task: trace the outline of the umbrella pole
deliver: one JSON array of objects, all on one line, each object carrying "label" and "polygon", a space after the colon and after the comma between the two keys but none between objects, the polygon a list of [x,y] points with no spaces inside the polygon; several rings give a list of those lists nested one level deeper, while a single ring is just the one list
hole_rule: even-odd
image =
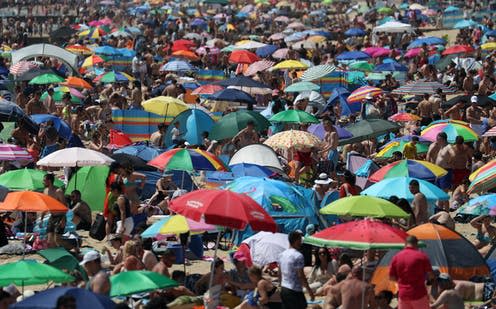
[{"label": "umbrella pole", "polygon": [[27,221],[28,217],[27,216],[27,212],[24,212],[24,227],[23,244],[23,252],[22,259],[23,261],[25,257],[26,245],[27,227]]},{"label": "umbrella pole", "polygon": [[214,277],[215,261],[217,257],[217,253],[220,241],[221,231],[218,231],[217,237],[216,240],[216,245],[215,247],[213,260],[211,264],[211,270],[209,282],[209,291],[212,287]]},{"label": "umbrella pole", "polygon": [[[364,251],[362,261],[362,280],[364,284],[365,282],[365,267],[363,262],[365,258],[366,254],[364,253],[367,251]],[[362,290],[362,296],[361,305],[361,309],[365,309],[366,304],[365,303],[365,284]]]}]

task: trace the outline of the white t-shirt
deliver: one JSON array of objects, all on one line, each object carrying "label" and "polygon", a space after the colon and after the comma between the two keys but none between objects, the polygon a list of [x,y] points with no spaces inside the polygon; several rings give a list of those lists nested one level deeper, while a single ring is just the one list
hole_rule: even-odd
[{"label": "white t-shirt", "polygon": [[181,134],[181,133],[178,128],[174,127],[171,131],[172,140],[178,140],[180,138]]},{"label": "white t-shirt", "polygon": [[300,280],[297,273],[298,269],[304,269],[304,257],[302,253],[293,248],[289,248],[282,253],[279,258],[279,265],[282,279],[281,286],[295,291],[302,292],[303,290]]}]

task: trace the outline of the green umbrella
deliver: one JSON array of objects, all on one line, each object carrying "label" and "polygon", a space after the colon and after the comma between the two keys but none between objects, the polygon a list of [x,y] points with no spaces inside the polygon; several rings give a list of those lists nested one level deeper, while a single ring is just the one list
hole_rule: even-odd
[{"label": "green umbrella", "polygon": [[319,91],[321,87],[311,82],[302,81],[304,82],[302,82],[297,82],[292,84],[284,89],[284,92],[294,92],[313,91]]},{"label": "green umbrella", "polygon": [[[59,91],[54,91],[53,98],[55,102],[60,102],[62,101],[64,96],[67,93]],[[71,100],[69,100],[73,103],[80,104],[82,104],[82,103],[81,99],[73,95],[69,95],[71,96]],[[48,96],[48,92],[46,91],[41,95],[40,99],[43,100]]]},{"label": "green umbrella", "polygon": [[375,66],[374,65],[369,63],[366,61],[357,61],[349,65],[349,68],[352,69],[366,72],[370,72],[374,70]]},{"label": "green umbrella", "polygon": [[70,253],[65,249],[60,247],[58,248],[51,248],[38,251],[38,254],[45,258],[47,260],[47,264],[61,270],[66,270],[70,271],[77,270],[80,272],[83,277],[83,279],[88,280],[87,275],[85,271],[79,263],[79,261]]},{"label": "green umbrella", "polygon": [[271,125],[269,121],[259,113],[245,110],[246,111],[239,111],[225,115],[219,121],[215,123],[209,135],[211,139],[220,140],[226,139],[234,137],[237,133],[246,127],[248,121],[253,121],[255,125],[255,129],[259,132],[267,129]]},{"label": "green umbrella", "polygon": [[269,120],[270,122],[289,123],[320,123],[320,121],[314,116],[304,111],[298,110],[287,110],[278,113],[272,116]]},{"label": "green umbrella", "polygon": [[390,8],[386,7],[382,7],[378,9],[377,12],[381,14],[387,15],[391,15],[393,14],[393,10]]},{"label": "green umbrella", "polygon": [[[22,191],[26,190],[31,191],[42,191],[44,188],[43,179],[47,172],[35,169],[28,169],[22,169],[9,171],[0,175],[0,184],[8,188],[13,191]],[[56,178],[54,184],[57,187],[63,187],[64,183],[60,180]]]},{"label": "green umbrella", "polygon": [[385,80],[386,78],[386,74],[382,73],[369,73],[366,78],[366,80],[370,80],[375,81]]},{"label": "green umbrella", "polygon": [[126,272],[122,272],[116,275],[111,276],[110,279],[111,286],[110,297],[123,296],[163,289],[170,288],[179,286],[177,282],[167,277],[156,272],[146,271],[128,271]]},{"label": "green umbrella", "polygon": [[320,210],[321,214],[344,216],[361,217],[386,218],[408,218],[410,215],[394,204],[384,199],[368,196],[351,196],[349,197],[341,198],[331,203]]},{"label": "green umbrella", "polygon": [[64,78],[56,74],[52,73],[47,73],[34,77],[29,83],[30,85],[34,85],[51,84],[64,82],[65,80]]},{"label": "green umbrella", "polygon": [[354,135],[352,138],[339,140],[339,145],[344,145],[359,142],[382,135],[388,133],[397,131],[401,128],[398,124],[388,121],[380,119],[367,119],[356,122],[344,128]]},{"label": "green umbrella", "polygon": [[79,169],[75,175],[70,179],[65,193],[69,194],[76,189],[82,193],[81,199],[88,204],[93,211],[102,211],[104,203],[105,197],[106,180],[109,172],[109,166],[87,166]]},{"label": "green umbrella", "polygon": [[221,52],[231,52],[237,49],[235,45],[229,45],[221,49]]},{"label": "green umbrella", "polygon": [[0,265],[0,285],[5,286],[12,284],[25,286],[30,285],[35,285],[44,284],[49,282],[62,283],[74,281],[73,277],[54,267],[34,260],[21,260],[16,262]]}]

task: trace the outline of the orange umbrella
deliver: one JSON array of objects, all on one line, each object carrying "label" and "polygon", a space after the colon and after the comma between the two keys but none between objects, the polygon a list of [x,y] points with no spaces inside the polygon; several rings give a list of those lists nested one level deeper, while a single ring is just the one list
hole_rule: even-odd
[{"label": "orange umbrella", "polygon": [[177,57],[179,57],[194,61],[196,61],[200,59],[198,55],[191,51],[187,50],[178,50],[174,52],[173,51],[172,56]]},{"label": "orange umbrella", "polygon": [[78,77],[70,76],[72,77],[68,77],[64,83],[60,83],[66,86],[70,86],[72,87],[79,88],[92,89],[93,87],[87,82],[83,79]]},{"label": "orange umbrella", "polygon": [[65,212],[69,209],[66,206],[57,200],[45,194],[31,191],[20,191],[9,193],[5,199],[4,202],[0,203],[0,210],[11,211],[36,212],[43,212],[47,211],[52,212]]}]

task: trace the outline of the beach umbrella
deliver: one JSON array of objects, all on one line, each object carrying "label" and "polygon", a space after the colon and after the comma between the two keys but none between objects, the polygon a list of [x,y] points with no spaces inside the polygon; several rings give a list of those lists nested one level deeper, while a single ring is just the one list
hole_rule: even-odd
[{"label": "beach umbrella", "polygon": [[97,55],[93,55],[88,57],[83,61],[83,62],[81,66],[83,68],[85,68],[93,66],[96,64],[100,63],[104,63],[105,61],[104,59]]},{"label": "beach umbrella", "polygon": [[475,178],[482,174],[486,174],[496,172],[496,160],[493,159],[482,166],[475,171],[471,173],[470,177],[469,175],[469,180],[473,181]]},{"label": "beach umbrella", "polygon": [[258,132],[263,131],[269,128],[271,124],[268,120],[259,113],[251,111],[243,110],[229,113],[221,118],[220,120],[215,123],[210,132],[210,138],[214,139],[219,140],[229,139],[235,136],[240,131],[246,127],[249,121],[253,121],[255,125],[255,130]]},{"label": "beach umbrella", "polygon": [[366,61],[358,61],[351,63],[349,66],[350,69],[367,72],[370,72],[374,70],[374,65],[369,63]]},{"label": "beach umbrella", "polygon": [[412,82],[404,85],[398,88],[393,90],[392,93],[397,94],[407,94],[422,95],[426,93],[428,94],[432,94],[436,93],[439,88],[445,93],[451,93],[455,92],[455,90],[444,85],[438,82],[432,81],[417,80],[419,81]]},{"label": "beach umbrella", "polygon": [[193,171],[197,170],[216,171],[229,171],[229,168],[217,157],[211,153],[200,149],[191,149],[177,148],[164,152],[147,163],[149,165],[157,168],[161,170],[170,170]]},{"label": "beach umbrella", "polygon": [[367,33],[363,29],[359,28],[351,28],[347,30],[346,30],[344,34],[348,37],[359,36],[365,36]]},{"label": "beach umbrella", "polygon": [[496,48],[496,42],[487,42],[489,43],[482,44],[481,47],[482,50],[495,50]]},{"label": "beach umbrella", "polygon": [[58,150],[46,156],[37,162],[37,166],[58,167],[78,167],[87,166],[110,165],[114,160],[100,152],[88,149],[77,147],[72,147]]},{"label": "beach umbrella", "polygon": [[124,30],[117,30],[107,35],[108,37],[115,38],[131,38],[132,36],[132,34]]},{"label": "beach umbrella", "polygon": [[[263,58],[267,57],[274,53],[278,48],[278,46],[274,45],[263,45],[265,46],[258,47],[256,50],[256,55]],[[240,47],[239,45],[238,47]]]},{"label": "beach umbrella", "polygon": [[392,62],[388,63],[385,63],[377,65],[374,69],[374,72],[395,72],[399,71],[401,72],[405,72],[409,69],[407,67],[403,65],[396,62],[390,63]]},{"label": "beach umbrella", "polygon": [[250,64],[254,62],[258,61],[261,59],[254,53],[250,52],[246,50],[234,50],[229,57],[229,61],[230,63],[243,64]]},{"label": "beach umbrella", "polygon": [[270,122],[285,123],[318,123],[320,122],[316,117],[311,114],[304,111],[298,110],[286,110],[273,115],[269,120]]},{"label": "beach umbrella", "polygon": [[64,78],[63,78],[58,75],[50,73],[46,73],[35,77],[28,83],[31,85],[38,85],[51,84],[63,82],[65,81]]},{"label": "beach umbrella", "polygon": [[468,45],[455,45],[445,49],[442,53],[443,56],[447,55],[465,53],[470,53],[474,52],[474,48],[472,46]]},{"label": "beach umbrella", "polygon": [[404,176],[409,177],[416,178],[428,181],[433,181],[447,174],[447,171],[439,166],[430,162],[421,160],[411,160],[407,159],[405,160],[401,160],[394,162],[382,167],[371,175],[369,178],[369,181],[374,182],[379,182],[387,178],[402,177]]},{"label": "beach umbrella", "polygon": [[418,180],[420,187],[420,192],[424,194],[427,200],[432,202],[440,200],[449,200],[449,195],[435,185],[427,181],[420,179],[409,177],[395,177],[384,179],[381,181],[372,185],[360,193],[363,195],[379,197],[388,199],[392,196],[395,196],[406,199],[411,203],[414,198],[413,194],[409,191],[409,184],[411,180]]},{"label": "beach umbrella", "polygon": [[333,72],[336,68],[332,65],[325,64],[323,65],[319,65],[309,68],[305,71],[301,77],[302,82],[303,81],[311,81],[315,80],[320,79]]},{"label": "beach umbrella", "polygon": [[[36,169],[29,169],[25,168],[16,170],[8,171],[0,175],[0,185],[5,187],[13,191],[41,191],[45,188],[43,181],[44,177],[47,173],[44,171]],[[59,187],[63,187],[64,183],[56,177],[54,184],[54,186]]]},{"label": "beach umbrella", "polygon": [[[54,88],[54,94],[52,95],[52,99],[56,102],[62,102],[66,93],[59,90],[55,90]],[[70,95],[70,102],[74,104],[82,104],[82,102],[80,98],[71,94]],[[40,100],[44,101],[48,96],[48,92],[46,91],[41,95]]]},{"label": "beach umbrella", "polygon": [[235,44],[236,48],[239,49],[257,49],[262,48],[269,45],[263,43],[251,40],[243,40],[236,43]]},{"label": "beach umbrella", "polygon": [[5,199],[0,205],[0,210],[9,211],[37,212],[65,212],[68,210],[66,206],[61,203],[57,200],[45,194],[40,193],[31,191],[18,191],[9,193]]},{"label": "beach umbrella", "polygon": [[355,103],[363,101],[368,95],[371,95],[372,97],[377,96],[383,93],[382,89],[376,87],[368,86],[364,86],[357,89],[350,94],[347,99],[348,103]]},{"label": "beach umbrella", "polygon": [[32,61],[23,61],[25,60],[17,62],[10,67],[9,71],[12,75],[17,76],[21,75],[26,72],[40,67],[39,66],[38,64]]},{"label": "beach umbrella", "polygon": [[421,136],[426,139],[435,142],[438,134],[443,132],[447,134],[449,143],[454,143],[457,136],[462,136],[465,142],[473,142],[479,140],[478,134],[469,127],[461,124],[455,123],[440,123],[436,124],[430,125],[422,131]]},{"label": "beach umbrella", "polygon": [[36,115],[31,115],[31,119],[36,123],[38,124],[45,123],[49,121],[53,122],[53,127],[56,129],[59,136],[67,140],[72,136],[72,131],[70,127],[65,121],[58,117],[50,114],[34,114]]},{"label": "beach umbrella", "polygon": [[460,207],[457,213],[462,214],[476,216],[487,215],[496,216],[496,194],[488,194],[486,195],[482,195],[471,199]]},{"label": "beach umbrella", "polygon": [[76,304],[75,302],[76,308],[109,309],[113,309],[116,305],[109,297],[91,292],[87,289],[71,287],[55,287],[39,292],[32,296],[26,298],[21,301],[14,304],[9,307],[16,309],[49,309],[56,308],[58,299],[63,296],[71,296],[75,298]]},{"label": "beach umbrella", "polygon": [[309,66],[299,61],[295,60],[286,60],[277,64],[272,68],[273,70],[280,69],[305,69],[309,67]]},{"label": "beach umbrella", "polygon": [[[318,123],[320,124],[312,124],[308,127],[307,131],[313,134],[319,138],[319,139],[323,140],[326,133],[322,123]],[[334,126],[338,134],[339,139],[342,139],[351,138],[353,135],[348,131],[344,128],[339,126]]]},{"label": "beach umbrella", "polygon": [[[381,150],[374,156],[377,158],[390,158],[392,157],[394,152],[399,152],[403,153],[404,148],[408,141],[400,140],[398,141],[391,141],[387,144],[383,146]],[[429,148],[429,145],[425,143],[420,142],[415,145],[417,150],[417,154],[427,153]]]},{"label": "beach umbrella", "polygon": [[370,220],[366,220],[355,221],[339,224],[326,229],[304,238],[304,243],[320,247],[334,247],[347,248],[359,250],[403,248],[408,234],[404,231],[379,221]]},{"label": "beach umbrella", "polygon": [[[251,95],[259,94],[264,95],[272,93],[272,89],[267,85],[251,78],[243,75],[238,75],[238,76],[223,80],[215,83],[215,84],[220,86],[227,87],[230,89],[235,89],[240,90],[247,93]],[[249,102],[244,102],[247,103]]]},{"label": "beach umbrella", "polygon": [[358,142],[382,135],[388,133],[394,132],[399,130],[400,126],[393,122],[391,122],[381,119],[365,119],[352,124],[345,127],[353,136],[352,138],[340,140],[340,145]]},{"label": "beach umbrella", "polygon": [[320,90],[320,86],[315,84],[311,82],[301,81],[303,82],[297,82],[292,84],[288,86],[283,91],[287,93],[291,92],[295,92],[312,91],[318,91]]},{"label": "beach umbrella", "polygon": [[86,166],[77,170],[74,175],[70,178],[65,191],[66,195],[70,195],[72,191],[78,189],[81,193],[81,197],[90,207],[92,211],[103,211],[104,201],[106,197],[106,180],[109,174],[109,166]]},{"label": "beach umbrella", "polygon": [[257,61],[249,65],[245,72],[243,74],[246,76],[252,76],[258,73],[266,70],[274,66],[275,62],[264,59],[263,60]]},{"label": "beach umbrella", "polygon": [[148,165],[146,161],[136,156],[131,155],[123,153],[115,153],[111,155],[111,158],[118,162],[123,166],[128,166],[132,167],[136,170],[147,171],[156,171],[156,168],[153,167]]},{"label": "beach umbrella", "polygon": [[302,100],[308,100],[309,104],[312,105],[316,106],[320,108],[324,106],[326,102],[324,98],[319,92],[315,91],[304,91],[300,93],[299,93],[297,97],[294,99],[294,103],[296,103]]},{"label": "beach umbrella", "polygon": [[230,165],[246,163],[254,164],[270,168],[271,169],[280,172],[284,169],[282,166],[275,151],[271,148],[263,144],[252,144],[241,148],[233,155],[229,162]]},{"label": "beach umbrella", "polygon": [[210,95],[224,89],[222,86],[214,84],[207,84],[199,87],[192,91],[191,95]]},{"label": "beach umbrella", "polygon": [[192,72],[197,70],[197,68],[185,61],[181,61],[177,60],[175,61],[171,61],[163,65],[160,69],[160,71],[165,72]]},{"label": "beach umbrella", "polygon": [[107,83],[126,82],[133,81],[136,79],[126,73],[122,72],[111,71],[97,76],[93,81],[96,82]]},{"label": "beach umbrella", "polygon": [[349,52],[344,52],[336,56],[336,59],[339,60],[363,60],[368,59],[371,57],[369,55],[361,51],[347,51]]},{"label": "beach umbrella", "polygon": [[388,15],[392,15],[393,14],[393,10],[391,8],[387,7],[382,7],[378,9],[377,8],[377,12],[380,14]]},{"label": "beach umbrella", "polygon": [[83,45],[77,44],[73,44],[75,45],[70,45],[65,47],[66,50],[79,55],[88,55],[92,54],[92,50],[89,48]]},{"label": "beach umbrella", "polygon": [[34,260],[20,260],[18,261],[0,265],[0,285],[7,286],[10,284],[15,284],[19,286],[24,286],[44,284],[49,282],[60,283],[72,282],[75,278],[58,269]]},{"label": "beach umbrella", "polygon": [[407,49],[418,48],[422,47],[424,45],[422,44],[431,45],[444,45],[447,43],[444,39],[436,37],[431,36],[429,37],[421,37],[414,40],[408,45]]},{"label": "beach umbrella", "polygon": [[494,127],[490,129],[483,134],[482,137],[492,137],[496,136],[496,127]]},{"label": "beach umbrella", "polygon": [[237,164],[229,165],[231,171],[234,176],[234,178],[245,177],[243,176],[262,177],[269,177],[273,175],[274,173],[272,170],[266,167],[260,165],[248,163],[239,163]]},{"label": "beach umbrella", "polygon": [[321,214],[342,216],[361,217],[386,218],[408,218],[410,215],[394,204],[386,200],[379,198],[367,196],[348,196],[350,197],[341,198],[331,203],[320,209]]},{"label": "beach umbrella", "polygon": [[482,192],[487,191],[493,188],[496,184],[496,160],[491,160],[475,171],[468,177],[471,182],[468,192]]},{"label": "beach umbrella", "polygon": [[198,222],[187,218],[181,215],[174,215],[170,216],[166,216],[160,220],[154,223],[144,231],[141,235],[142,238],[151,238],[156,237],[159,235],[177,235],[190,232],[195,233],[210,231],[215,231],[216,227],[213,225],[207,224],[202,220]]},{"label": "beach umbrella", "polygon": [[110,294],[111,297],[124,296],[163,289],[177,287],[179,284],[175,281],[164,275],[150,271],[140,270],[138,271],[129,271],[123,272],[110,276],[110,283],[111,287]]},{"label": "beach umbrella", "polygon": [[252,236],[250,236],[241,242],[248,245],[251,259],[255,265],[264,266],[274,262],[278,262],[280,254],[284,251],[289,248],[288,234],[279,233],[275,233],[265,232],[261,231]]},{"label": "beach umbrella", "polygon": [[141,104],[145,111],[166,117],[174,117],[184,111],[189,109],[188,105],[182,101],[176,98],[168,96],[159,96],[147,100],[141,103]]},{"label": "beach umbrella", "polygon": [[62,83],[60,84],[71,87],[87,89],[91,89],[93,88],[88,82],[83,79],[78,77],[70,76]]},{"label": "beach umbrella", "polygon": [[[187,142],[191,145],[202,145],[204,141],[203,132],[210,132],[212,128],[215,123],[209,114],[201,109],[193,108],[180,113],[173,119],[171,123],[179,123],[178,129],[182,134],[181,139]],[[172,137],[172,131],[175,126],[170,126],[166,129],[164,143],[167,147],[173,144]]]},{"label": "beach umbrella", "polygon": [[59,86],[54,88],[54,93],[55,91],[54,98],[55,100],[55,93],[56,94],[59,93],[68,93],[77,98],[85,98],[85,95],[84,95],[78,90],[77,89],[66,86]]},{"label": "beach umbrella", "polygon": [[319,147],[321,144],[321,140],[316,136],[310,133],[305,131],[295,130],[287,130],[275,134],[269,137],[264,143],[274,149],[306,149],[315,147]]},{"label": "beach umbrella", "polygon": [[[1,98],[0,99],[0,121],[9,122],[16,122],[18,123],[22,121],[23,127],[30,133],[35,135],[38,134],[39,126],[35,123],[32,120],[18,105],[14,103]],[[0,146],[0,154],[1,152],[1,144]],[[2,160],[1,155],[0,156],[0,160]]]},{"label": "beach umbrella", "polygon": [[472,20],[463,20],[456,22],[454,26],[452,27],[455,29],[463,29],[477,26],[480,25],[476,22]]},{"label": "beach umbrella", "polygon": [[149,161],[156,157],[161,153],[158,149],[144,145],[130,145],[132,146],[127,146],[120,149],[114,152],[116,154],[122,153],[138,157],[145,161]]},{"label": "beach umbrella", "polygon": [[[197,61],[201,58],[194,52],[189,50],[179,50],[172,53],[172,56],[176,57],[183,58],[193,61]],[[171,71],[169,70],[163,70],[166,71]]]},{"label": "beach umbrella", "polygon": [[229,89],[224,89],[217,92],[209,96],[208,99],[215,101],[236,102],[249,104],[247,105],[256,105],[256,101],[251,95],[244,91],[236,89],[232,89],[228,88]]},{"label": "beach umbrella", "polygon": [[33,159],[31,155],[26,149],[16,145],[8,144],[0,144],[0,160],[3,161],[32,161]]},{"label": "beach umbrella", "polygon": [[129,136],[121,131],[113,129],[110,129],[109,138],[109,143],[106,147],[110,149],[116,149],[124,147],[129,145],[133,143]]},{"label": "beach umbrella", "polygon": [[400,112],[393,115],[388,118],[389,121],[400,122],[401,122],[420,121],[422,118],[414,114],[409,113],[405,112]]}]

